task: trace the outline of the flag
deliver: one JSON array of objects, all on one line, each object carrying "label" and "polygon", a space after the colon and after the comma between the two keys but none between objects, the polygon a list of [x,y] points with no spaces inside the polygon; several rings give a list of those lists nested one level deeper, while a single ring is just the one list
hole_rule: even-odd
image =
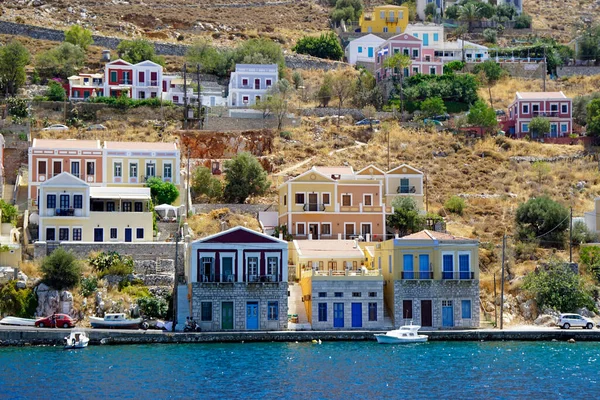
[{"label": "flag", "polygon": [[389,49],[388,48],[384,48],[381,50],[377,52],[379,53],[376,53],[380,56],[384,56],[382,55],[388,54]]}]

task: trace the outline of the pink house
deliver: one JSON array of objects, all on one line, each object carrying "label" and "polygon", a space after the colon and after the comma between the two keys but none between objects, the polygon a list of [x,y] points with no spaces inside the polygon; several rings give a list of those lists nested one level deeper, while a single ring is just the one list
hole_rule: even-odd
[{"label": "pink house", "polygon": [[423,48],[423,44],[421,40],[409,34],[404,33],[395,36],[387,40],[376,49],[375,69],[376,77],[378,82],[392,76],[400,71],[393,71],[392,69],[384,67],[384,63],[387,58],[396,53],[401,53],[410,57],[412,64],[403,71],[403,76],[406,77],[418,74],[443,74],[443,63],[440,58],[434,56],[434,49]]},{"label": "pink house", "polygon": [[550,122],[550,131],[544,136],[552,138],[568,137],[573,131],[572,106],[572,99],[566,97],[562,91],[560,92],[517,92],[515,99],[512,104],[508,107],[508,113],[504,122],[504,129],[509,135],[520,138],[530,134],[529,124],[534,117],[546,117]]}]

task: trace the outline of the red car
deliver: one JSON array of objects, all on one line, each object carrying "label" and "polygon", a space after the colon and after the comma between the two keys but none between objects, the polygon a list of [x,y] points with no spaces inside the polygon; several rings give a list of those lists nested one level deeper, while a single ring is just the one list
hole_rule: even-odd
[{"label": "red car", "polygon": [[75,326],[73,319],[69,316],[65,314],[54,314],[54,315],[38,320],[34,323],[36,327],[48,327],[53,328],[55,327],[70,328]]}]

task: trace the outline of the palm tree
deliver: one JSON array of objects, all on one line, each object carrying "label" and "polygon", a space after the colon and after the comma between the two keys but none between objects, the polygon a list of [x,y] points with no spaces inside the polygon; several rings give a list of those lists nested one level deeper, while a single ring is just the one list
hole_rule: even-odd
[{"label": "palm tree", "polygon": [[385,59],[384,64],[384,68],[391,68],[394,74],[398,71],[400,78],[400,92],[401,108],[401,112],[402,122],[404,122],[404,109],[403,86],[403,82],[404,70],[410,66],[412,62],[409,56],[399,53],[395,53],[394,55]]},{"label": "palm tree", "polygon": [[471,32],[472,27],[472,23],[478,20],[477,11],[476,6],[472,3],[468,3],[460,8],[459,13],[459,19],[468,23],[468,31]]}]

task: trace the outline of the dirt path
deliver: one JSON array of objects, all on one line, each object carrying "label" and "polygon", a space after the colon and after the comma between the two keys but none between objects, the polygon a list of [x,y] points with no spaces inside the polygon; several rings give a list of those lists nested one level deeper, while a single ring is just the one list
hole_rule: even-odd
[{"label": "dirt path", "polygon": [[[305,160],[286,168],[278,173],[273,175],[278,176],[283,176],[287,175],[291,172],[311,162],[316,157],[314,156]],[[329,156],[355,148],[359,148],[363,146],[367,146],[369,144],[363,142],[355,141],[355,145],[335,150],[330,151],[328,154]]]}]

